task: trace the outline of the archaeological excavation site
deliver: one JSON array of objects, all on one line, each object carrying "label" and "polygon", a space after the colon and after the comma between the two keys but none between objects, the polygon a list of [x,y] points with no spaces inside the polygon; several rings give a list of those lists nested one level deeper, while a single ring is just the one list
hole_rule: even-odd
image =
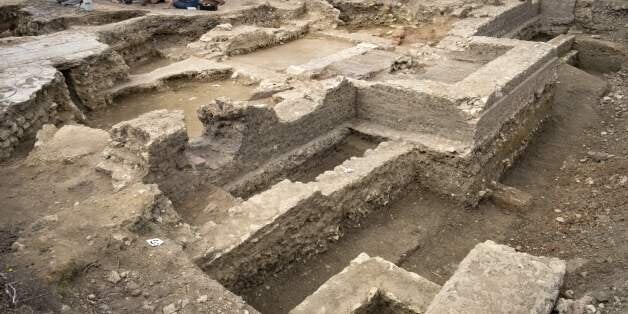
[{"label": "archaeological excavation site", "polygon": [[628,313],[628,0],[252,0],[200,1],[200,5],[176,10],[169,1],[53,0],[0,0],[0,313],[236,313],[247,314],[508,313],[571,314]]}]

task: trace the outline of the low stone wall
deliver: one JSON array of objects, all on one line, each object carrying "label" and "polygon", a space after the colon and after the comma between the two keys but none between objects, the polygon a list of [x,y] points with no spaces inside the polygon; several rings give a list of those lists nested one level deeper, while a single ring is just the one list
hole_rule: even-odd
[{"label": "low stone wall", "polygon": [[212,143],[220,143],[220,147],[213,148],[219,151],[233,156],[233,160],[247,169],[253,170],[267,161],[272,157],[309,142],[315,138],[332,130],[355,116],[355,88],[345,79],[334,79],[323,82],[319,89],[313,86],[314,90],[308,91],[301,95],[291,96],[272,106],[230,102],[219,100],[199,108],[199,117],[205,127],[205,141]]},{"label": "low stone wall", "polygon": [[10,157],[16,146],[28,139],[32,139],[44,123],[58,123],[67,119],[71,119],[80,114],[70,98],[63,76],[52,67],[45,67],[21,66],[17,68],[5,68],[0,71],[0,86],[7,86],[7,89],[0,92],[0,160]]},{"label": "low stone wall", "polygon": [[[111,128],[111,142],[103,154],[105,159],[98,166],[98,170],[108,174],[112,177],[114,188],[119,190],[134,182],[157,183],[163,191],[170,195],[176,194],[177,191],[189,189],[189,187],[182,185],[181,170],[189,163],[184,153],[188,143],[188,137],[184,122],[183,112],[177,111],[157,110],[145,114],[135,119],[118,123]],[[193,186],[193,181],[187,183]]]},{"label": "low stone wall", "polygon": [[625,1],[619,0],[576,0],[575,5],[574,16],[576,25],[584,29],[591,31],[602,31],[607,32],[613,37],[619,39],[624,38],[625,42],[626,26],[628,23],[628,5]]},{"label": "low stone wall", "polygon": [[[437,192],[445,194],[470,205],[476,204],[480,197],[479,192],[486,188],[487,183],[497,180],[523,150],[549,112],[553,91],[552,87],[557,78],[556,69],[558,60],[553,46],[541,43],[532,43],[515,40],[473,37],[468,40],[471,46],[486,47],[495,46],[495,49],[508,49],[505,53],[455,84],[447,84],[429,81],[390,81],[374,83],[358,83],[357,104],[358,118],[403,132],[423,134],[424,138],[432,138],[431,142],[419,138],[416,142],[425,146],[420,157],[421,163],[419,175],[421,183]],[[434,147],[448,140],[457,142],[464,148],[448,152]]]},{"label": "low stone wall", "polygon": [[446,91],[450,86],[434,82],[418,81],[398,82],[391,81],[373,83],[357,82],[357,118],[369,121],[403,131],[428,133],[459,141],[471,141],[473,129],[467,122],[467,115],[459,109],[455,99],[447,96]]},{"label": "low stone wall", "polygon": [[223,221],[209,222],[199,230],[199,240],[189,246],[191,255],[200,267],[227,287],[237,290],[257,282],[265,276],[271,274],[293,261],[301,259],[325,250],[330,242],[338,239],[342,234],[343,225],[359,219],[370,211],[383,207],[402,193],[404,187],[414,180],[414,163],[415,157],[413,146],[401,143],[386,142],[381,144],[374,150],[366,152],[364,157],[347,160],[342,165],[322,174],[313,182],[306,184],[285,180],[270,189],[227,211],[229,216]]},{"label": "low stone wall", "polygon": [[68,66],[58,66],[59,69],[65,73],[67,82],[71,92],[75,94],[78,105],[89,110],[101,110],[110,105],[106,91],[112,88],[117,82],[126,80],[128,77],[128,72],[129,68],[125,63],[122,57],[112,50],[109,49],[103,53],[86,59],[76,66],[72,65]]},{"label": "low stone wall", "polygon": [[531,0],[522,1],[510,1],[503,7],[498,7],[500,12],[497,14],[487,22],[482,24],[474,35],[477,36],[483,36],[500,37],[509,33],[539,15],[539,3]]},{"label": "low stone wall", "polygon": [[188,48],[194,49],[197,55],[201,55],[206,57],[215,56],[231,56],[249,53],[259,49],[279,45],[303,37],[308,31],[308,24],[303,22],[292,25],[286,25],[279,28],[268,28],[245,25],[233,27],[231,24],[223,24],[219,25],[203,35],[195,42],[188,44]]},{"label": "low stone wall", "polygon": [[392,313],[424,313],[430,303],[441,287],[434,283],[414,273],[406,271],[390,262],[378,257],[369,257],[366,253],[361,253],[345,269],[328,280],[289,313],[293,314],[308,314],[315,313],[319,314],[354,313],[358,314],[381,313],[376,310],[397,309]]}]

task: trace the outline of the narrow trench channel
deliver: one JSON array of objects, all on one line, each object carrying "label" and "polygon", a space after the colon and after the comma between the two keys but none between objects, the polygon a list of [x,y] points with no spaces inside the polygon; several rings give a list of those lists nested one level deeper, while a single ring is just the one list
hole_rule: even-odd
[{"label": "narrow trench channel", "polygon": [[317,176],[327,171],[332,170],[337,166],[341,165],[344,161],[354,157],[362,157],[367,150],[376,148],[378,144],[382,142],[383,139],[370,136],[353,131],[341,141],[330,148],[316,154],[298,167],[289,170],[263,185],[259,186],[254,190],[248,191],[244,194],[236,196],[247,199],[270,188],[275,184],[285,179],[295,182],[309,183],[315,180]]}]

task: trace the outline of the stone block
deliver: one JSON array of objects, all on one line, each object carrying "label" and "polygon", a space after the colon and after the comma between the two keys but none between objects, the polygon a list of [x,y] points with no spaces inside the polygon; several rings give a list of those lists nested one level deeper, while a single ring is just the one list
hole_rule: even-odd
[{"label": "stone block", "polygon": [[569,24],[573,22],[575,18],[575,8],[576,0],[541,0],[541,14],[543,18],[545,24],[550,26],[557,25],[562,25]]},{"label": "stone block", "polygon": [[551,313],[561,287],[566,267],[565,262],[556,258],[537,257],[517,252],[512,248],[487,241],[476,246],[459,265],[458,269],[437,294],[427,310],[427,314],[454,313],[477,314],[490,313]]},{"label": "stone block", "polygon": [[368,311],[369,308],[383,307],[404,309],[399,313],[423,313],[433,298],[440,291],[440,286],[414,273],[406,271],[390,262],[378,257],[370,257],[366,254],[362,253],[352,261],[348,267],[328,280],[316,291],[290,312],[292,314],[378,313],[374,311]]},{"label": "stone block", "polygon": [[182,111],[157,110],[142,115],[135,119],[127,121],[121,122],[113,126],[110,132],[114,147],[123,147],[142,158],[151,167],[157,166],[164,162],[169,163],[172,158],[177,158],[185,148],[187,144],[188,138],[184,120],[184,116]]}]

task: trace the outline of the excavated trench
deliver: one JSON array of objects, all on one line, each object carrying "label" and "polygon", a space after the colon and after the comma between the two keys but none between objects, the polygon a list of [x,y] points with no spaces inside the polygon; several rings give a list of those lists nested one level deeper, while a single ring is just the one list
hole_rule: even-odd
[{"label": "excavated trench", "polygon": [[[463,257],[477,242],[489,239],[507,243],[531,217],[539,216],[539,212],[517,212],[499,207],[489,202],[480,203],[479,210],[466,210],[459,202],[429,190],[421,182],[404,185],[398,196],[377,204],[387,191],[372,196],[375,210],[357,221],[340,217],[341,234],[323,252],[292,261],[265,276],[252,281],[231,283],[233,290],[261,313],[287,313],[315,291],[332,276],[340,272],[360,253],[381,257],[439,284],[443,284],[452,274]],[[229,193],[225,187],[208,184],[202,186],[188,196],[173,203],[185,223],[198,227],[214,221],[226,220],[230,214],[229,210],[269,191],[275,184],[286,179],[306,184],[316,184],[321,174],[335,171],[350,174],[355,170],[344,166],[347,162],[365,156],[388,138],[368,135],[353,130],[332,146],[317,152],[296,167],[281,169],[277,174],[243,193]],[[107,130],[117,123],[133,119],[145,113],[160,109],[183,110],[188,135],[195,138],[202,135],[205,127],[197,117],[197,108],[221,97],[237,100],[249,100],[260,83],[246,84],[234,79],[206,81],[168,78],[157,87],[136,92],[127,92],[113,98],[111,107],[89,112],[87,125]],[[226,58],[224,63],[232,67],[228,73],[234,73],[241,67],[255,67],[284,74],[287,68],[331,55],[356,45],[351,42],[326,36],[309,35],[303,38],[243,55]],[[382,81],[396,79],[431,80],[443,83],[457,83],[508,52],[508,48],[500,48],[485,54],[481,51],[458,51],[446,55],[447,62],[434,63],[394,73],[382,72],[371,80]],[[349,24],[344,31],[392,39],[401,32],[401,47],[407,47],[417,43],[438,44],[458,19],[437,16],[432,22],[411,26],[386,22],[378,25]],[[186,44],[200,37],[196,35],[165,45],[159,44],[157,35],[142,44],[152,47],[148,53],[138,52],[143,46],[131,46],[119,51],[131,67],[129,73],[133,76],[148,74],[172,65],[176,56],[187,56]],[[580,65],[591,72],[606,71],[616,65],[612,62],[596,65],[601,47],[594,42],[585,41],[575,44],[581,54]],[[583,79],[582,73],[565,69],[561,64],[559,95],[565,95],[565,89],[587,91],[587,85],[579,86]],[[551,130],[553,143],[535,143],[532,150],[546,157],[559,137],[569,137],[575,148],[579,143],[575,133],[554,125]],[[358,310],[362,313],[397,313],[399,305],[382,295],[375,298],[371,306]],[[519,167],[529,167],[516,165],[504,179],[516,186],[534,185],[538,179],[523,174]],[[69,74],[64,71],[71,98],[78,104],[76,88]],[[530,39],[536,41],[550,41],[555,37],[539,32]],[[270,95],[250,104],[271,102],[270,97],[278,91],[273,91]],[[415,169],[393,169],[402,177]],[[305,229],[317,221],[308,217],[301,227]],[[597,98],[581,99],[590,107]],[[567,100],[561,99],[555,103],[563,107]],[[335,197],[345,198],[341,189]],[[527,160],[541,157],[524,155]],[[380,175],[392,175],[384,169]],[[562,147],[565,154],[570,152],[568,147]],[[564,117],[566,112],[553,112]],[[97,26],[100,20],[92,20]],[[574,122],[568,119],[564,123]]]},{"label": "excavated trench", "polygon": [[362,157],[367,150],[376,148],[375,147],[384,140],[353,131],[339,142],[328,149],[317,152],[310,158],[297,167],[292,169],[288,169],[281,175],[256,188],[238,196],[246,199],[267,189],[273,185],[286,179],[295,182],[307,183],[315,180],[320,174],[333,169],[340,165],[346,160],[353,158]]},{"label": "excavated trench", "polygon": [[183,110],[185,118],[187,130],[190,137],[196,137],[202,135],[203,127],[197,116],[197,109],[208,101],[221,97],[225,97],[235,100],[245,100],[249,99],[255,87],[254,85],[244,85],[234,80],[216,81],[209,82],[197,81],[176,80],[168,83],[165,87],[155,91],[141,92],[115,97],[111,107],[91,113],[88,118],[90,126],[103,129],[109,129],[117,123],[135,118],[147,112],[163,109],[176,110]]},{"label": "excavated trench", "polygon": [[433,46],[437,45],[440,41],[448,35],[454,24],[459,19],[449,16],[435,16],[428,22],[422,22],[402,24],[396,23],[388,23],[380,25],[366,24],[350,25],[340,28],[352,34],[374,36],[389,40],[403,49],[419,43]]},{"label": "excavated trench", "polygon": [[276,71],[283,71],[291,65],[297,65],[306,63],[311,60],[327,56],[355,45],[346,41],[314,36],[307,36],[307,37],[289,42],[281,45],[260,50],[248,54],[231,57],[227,62],[234,65],[241,64],[251,66],[257,66],[266,69]]}]

